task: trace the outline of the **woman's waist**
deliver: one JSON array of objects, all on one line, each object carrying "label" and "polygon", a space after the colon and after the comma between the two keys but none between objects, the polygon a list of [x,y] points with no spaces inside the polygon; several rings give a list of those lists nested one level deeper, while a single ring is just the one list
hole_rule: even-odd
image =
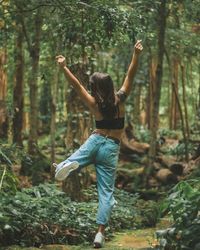
[{"label": "woman's waist", "polygon": [[91,133],[95,133],[103,136],[117,141],[118,140],[120,142],[123,130],[124,129],[111,130],[113,129],[96,129]]}]

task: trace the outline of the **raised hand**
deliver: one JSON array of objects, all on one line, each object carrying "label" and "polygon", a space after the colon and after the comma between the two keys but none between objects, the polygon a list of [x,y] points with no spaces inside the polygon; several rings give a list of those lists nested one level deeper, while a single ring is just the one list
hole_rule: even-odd
[{"label": "raised hand", "polygon": [[56,55],[56,60],[59,65],[59,66],[64,67],[66,66],[66,60],[64,56],[60,55],[58,55],[57,57]]},{"label": "raised hand", "polygon": [[142,52],[143,48],[142,44],[141,43],[142,40],[138,40],[134,46],[134,52],[137,56],[138,55]]}]

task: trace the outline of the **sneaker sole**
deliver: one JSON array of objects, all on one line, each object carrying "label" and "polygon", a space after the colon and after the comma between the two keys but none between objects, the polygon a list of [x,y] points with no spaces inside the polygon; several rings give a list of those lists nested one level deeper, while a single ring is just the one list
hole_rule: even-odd
[{"label": "sneaker sole", "polygon": [[95,249],[96,248],[97,249],[98,248],[102,248],[102,245],[99,243],[96,242],[92,244],[95,244],[93,245]]},{"label": "sneaker sole", "polygon": [[59,181],[62,181],[68,177],[70,173],[77,169],[79,167],[79,163],[77,162],[72,162],[72,163],[64,165],[61,169],[57,171],[55,175],[55,179]]}]

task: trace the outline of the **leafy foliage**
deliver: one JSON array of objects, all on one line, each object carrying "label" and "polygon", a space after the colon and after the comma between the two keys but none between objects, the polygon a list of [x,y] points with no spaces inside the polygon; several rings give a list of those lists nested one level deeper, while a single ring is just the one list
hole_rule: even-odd
[{"label": "leafy foliage", "polygon": [[[96,224],[95,219],[98,205],[95,186],[89,190],[85,191],[90,199],[86,202],[79,203],[71,201],[69,197],[64,193],[57,189],[55,185],[51,184],[44,184],[29,189],[25,189],[21,192],[17,192],[15,196],[10,195],[3,193],[0,194],[0,241],[2,245],[15,244],[19,244],[23,246],[38,246],[42,244],[60,243],[77,244],[87,241],[92,242],[96,230]],[[137,196],[131,195],[123,191],[117,190],[116,195],[115,195],[118,202],[116,208],[114,208],[111,222],[107,230],[108,237],[110,237],[112,232],[123,228],[132,228],[140,225],[136,218],[139,216],[139,212],[135,206],[137,200]]]},{"label": "leafy foliage", "polygon": [[13,161],[14,160],[17,153],[15,145],[12,146],[8,145],[10,146],[3,144],[5,145],[1,144],[0,145],[0,163],[2,164],[6,164],[7,166],[11,166]]},{"label": "leafy foliage", "polygon": [[176,250],[181,249],[195,249],[200,242],[200,216],[199,212],[200,204],[200,189],[199,180],[190,180],[189,182],[183,181],[179,183],[173,188],[171,193],[169,197],[168,197],[166,201],[165,208],[169,209],[169,211],[173,218],[174,222],[173,226],[165,230],[157,231],[157,237],[160,241],[161,249],[172,249]]},{"label": "leafy foliage", "polygon": [[[173,148],[169,149],[169,152],[171,155],[175,155],[180,158],[184,157],[185,153],[185,144],[182,140],[181,142],[179,142],[177,146]],[[194,153],[195,149],[195,145],[191,143],[188,143],[188,152],[190,153]]]},{"label": "leafy foliage", "polygon": [[7,168],[6,166],[0,166],[0,192],[2,192],[3,190],[3,192],[15,194],[17,190],[17,187],[19,182],[16,176],[8,169]]},{"label": "leafy foliage", "polygon": [[165,137],[173,139],[178,139],[178,135],[179,136],[177,131],[176,131],[169,129],[164,128],[159,130],[159,134],[161,137]]},{"label": "leafy foliage", "polygon": [[22,175],[31,176],[32,178],[32,183],[33,185],[37,185],[40,183],[44,182],[45,178],[45,176],[43,176],[44,172],[49,173],[50,169],[50,162],[48,158],[46,156],[39,152],[37,156],[31,156],[27,154],[23,154],[25,155],[22,157],[21,165],[21,169],[20,172]]},{"label": "leafy foliage", "polygon": [[15,151],[14,147],[7,147],[3,146],[5,147],[0,148],[0,191],[2,191],[12,193],[14,194],[17,190],[18,180],[16,176],[11,172],[12,161],[14,161],[14,156],[16,156],[16,149]]}]

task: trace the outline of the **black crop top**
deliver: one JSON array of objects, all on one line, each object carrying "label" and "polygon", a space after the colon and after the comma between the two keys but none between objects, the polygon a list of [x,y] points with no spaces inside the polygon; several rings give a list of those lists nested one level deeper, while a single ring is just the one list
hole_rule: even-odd
[{"label": "black crop top", "polygon": [[120,118],[115,118],[111,120],[108,120],[104,119],[99,121],[95,121],[96,125],[96,128],[99,129],[123,129],[124,127],[124,119],[125,121],[124,117],[118,117]]},{"label": "black crop top", "polygon": [[[123,129],[124,127],[125,122],[125,118],[123,117],[119,117],[119,106],[117,106],[118,108],[118,116],[117,118],[109,119],[110,120],[106,119],[103,119],[99,121],[95,120],[97,130],[98,129]],[[124,92],[120,90],[116,93],[116,94],[119,99],[120,102],[124,102],[127,96],[126,96],[125,92]]]}]

